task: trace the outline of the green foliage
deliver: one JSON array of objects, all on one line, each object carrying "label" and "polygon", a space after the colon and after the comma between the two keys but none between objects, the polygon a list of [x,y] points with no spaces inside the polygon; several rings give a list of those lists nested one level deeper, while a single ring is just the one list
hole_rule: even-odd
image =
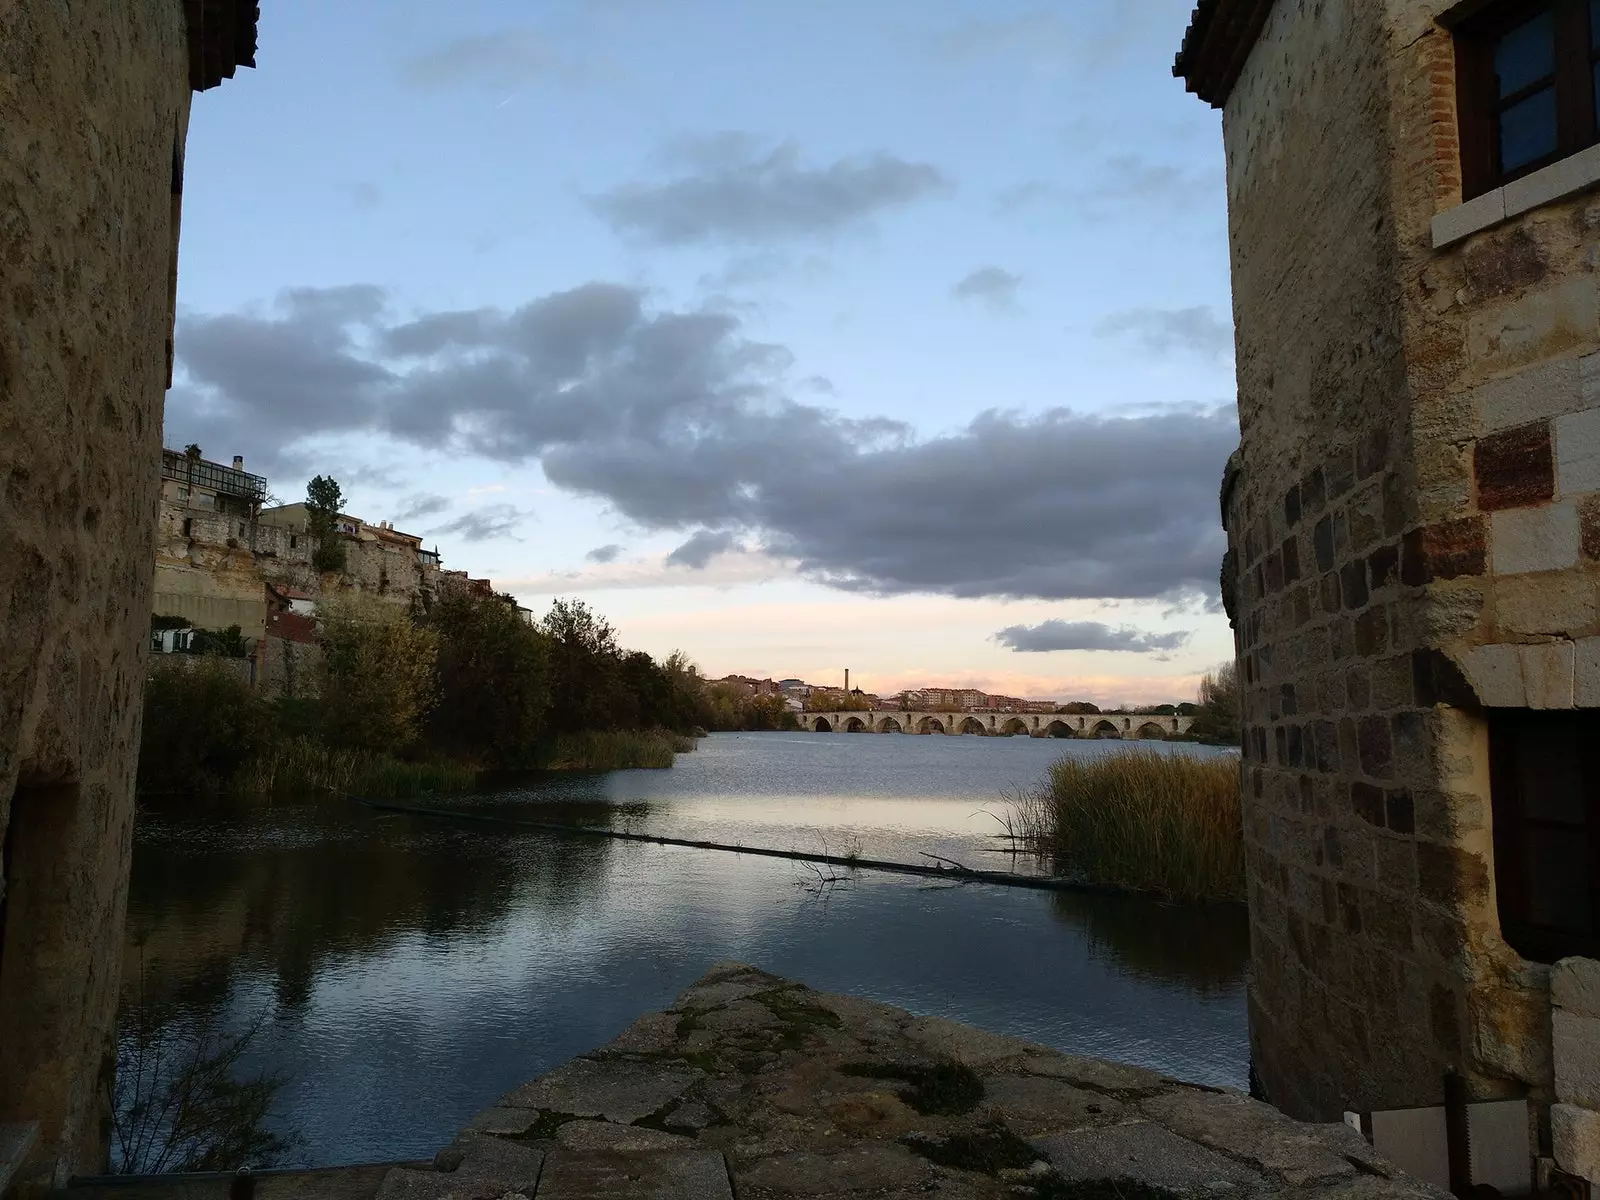
[{"label": "green foliage", "polygon": [[841,689],[835,690],[816,690],[805,702],[806,710],[812,712],[822,712],[871,711],[874,704],[864,696],[853,691],[847,693]]},{"label": "green foliage", "polygon": [[1028,846],[1093,882],[1122,889],[1154,892],[1175,900],[1243,900],[1244,876],[1239,760],[1233,755],[1209,757],[1139,751],[1093,758],[1066,756],[1051,766],[1047,781],[1012,800],[1011,824]]},{"label": "green foliage", "polygon": [[308,533],[318,541],[312,560],[314,569],[323,573],[342,571],[346,565],[347,547],[336,531],[336,523],[344,498],[339,484],[332,478],[318,475],[308,483],[306,502]]},{"label": "green foliage", "polygon": [[145,686],[145,704],[137,784],[143,790],[215,793],[243,764],[266,749],[273,735],[271,710],[244,680],[215,658],[166,657],[152,662]]},{"label": "green foliage", "polygon": [[381,602],[352,597],[323,601],[319,606],[319,644],[322,650],[319,678],[324,738],[341,748],[404,755],[418,742],[424,721],[438,697],[434,673],[439,638],[433,629],[413,623],[405,610]]},{"label": "green foliage", "polygon": [[156,614],[151,616],[151,632],[168,630],[191,628],[193,623],[190,619],[181,616]]},{"label": "green foliage", "polygon": [[233,778],[228,791],[238,797],[268,797],[276,795],[303,795],[323,791],[369,799],[404,799],[442,793],[461,793],[473,789],[478,774],[473,768],[453,762],[408,762],[368,751],[340,749],[307,737],[289,737],[273,745],[269,750],[245,764]]},{"label": "green foliage", "polygon": [[1056,711],[1061,714],[1098,714],[1102,711],[1098,706],[1090,702],[1081,701],[1067,703],[1059,706]]},{"label": "green foliage", "polygon": [[550,640],[544,633],[524,622],[514,600],[455,592],[435,601],[422,621],[437,634],[438,703],[428,719],[429,742],[442,751],[495,767],[516,767],[531,763],[544,734],[551,701]]},{"label": "green foliage", "polygon": [[558,735],[550,747],[545,765],[551,769],[574,770],[610,770],[671,767],[676,754],[691,751],[695,748],[694,738],[664,730],[639,731],[633,730],[590,731]]},{"label": "green foliage", "polygon": [[787,707],[782,695],[753,695],[747,689],[731,683],[719,683],[705,687],[702,700],[705,710],[705,727],[715,730],[747,730],[756,731],[793,730],[799,727],[798,719]]}]

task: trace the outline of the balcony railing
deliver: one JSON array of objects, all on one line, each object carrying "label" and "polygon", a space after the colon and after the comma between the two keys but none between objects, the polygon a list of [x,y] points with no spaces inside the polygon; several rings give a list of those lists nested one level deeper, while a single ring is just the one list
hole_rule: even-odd
[{"label": "balcony railing", "polygon": [[191,458],[179,452],[163,450],[162,476],[195,487],[207,488],[220,494],[239,497],[259,504],[266,498],[267,480],[263,477],[202,459]]}]

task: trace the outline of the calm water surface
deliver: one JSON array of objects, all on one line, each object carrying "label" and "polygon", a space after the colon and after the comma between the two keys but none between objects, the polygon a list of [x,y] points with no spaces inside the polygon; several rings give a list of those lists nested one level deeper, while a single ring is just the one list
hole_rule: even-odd
[{"label": "calm water surface", "polygon": [[[740,959],[821,989],[844,991],[1082,1053],[1136,1062],[1200,1082],[1244,1087],[1248,1065],[1243,982],[1249,943],[1242,908],[1162,905],[1129,897],[1040,892],[862,872],[819,893],[798,863],[376,812],[325,800],[246,807],[145,806],[137,824],[125,975],[130,998],[142,977],[146,1009],[169,1021],[214,1017],[230,1028],[263,1021],[249,1061],[287,1075],[275,1123],[302,1137],[301,1160],[313,1166],[427,1156],[504,1091],[614,1036],[640,1014],[663,1007],[716,960]],[[995,870],[1013,866],[998,838],[1002,793],[1033,783],[1058,755],[1114,752],[1116,743],[895,735],[727,734],[710,736],[671,770],[562,777],[452,802],[472,811],[765,846],[823,849],[914,861],[929,852]],[[1172,745],[1161,753],[1216,753]]]}]

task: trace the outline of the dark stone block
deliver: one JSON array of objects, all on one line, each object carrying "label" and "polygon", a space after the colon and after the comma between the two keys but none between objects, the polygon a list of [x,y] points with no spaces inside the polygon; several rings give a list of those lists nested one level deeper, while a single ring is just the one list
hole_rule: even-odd
[{"label": "dark stone block", "polygon": [[1580,543],[1582,555],[1589,560],[1600,560],[1600,496],[1589,496],[1582,499],[1578,506],[1580,523],[1581,539]]},{"label": "dark stone block", "polygon": [[1363,772],[1377,778],[1387,778],[1392,774],[1393,758],[1393,743],[1389,720],[1383,716],[1370,715],[1360,719],[1358,736],[1359,758]]},{"label": "dark stone block", "polygon": [[1385,826],[1385,798],[1383,789],[1363,782],[1355,782],[1350,785],[1350,801],[1353,812],[1364,821],[1381,828]]},{"label": "dark stone block", "polygon": [[1411,662],[1414,699],[1419,706],[1430,707],[1440,704],[1471,710],[1477,709],[1479,705],[1475,691],[1452,659],[1438,649],[1426,648],[1412,651]]},{"label": "dark stone block", "polygon": [[1331,516],[1325,516],[1315,524],[1313,531],[1313,548],[1317,566],[1320,571],[1332,571],[1334,564],[1334,554]]},{"label": "dark stone block", "polygon": [[1323,469],[1319,467],[1309,473],[1300,486],[1300,499],[1303,512],[1315,516],[1325,504],[1325,479]]},{"label": "dark stone block", "polygon": [[1358,478],[1364,479],[1383,469],[1387,462],[1389,441],[1387,428],[1378,427],[1369,430],[1358,449],[1356,468]]},{"label": "dark stone block", "polygon": [[1387,649],[1388,631],[1387,612],[1383,606],[1376,606],[1367,609],[1356,618],[1354,625],[1354,639],[1356,654],[1366,657],[1382,654]]},{"label": "dark stone block", "polygon": [[[1304,755],[1304,742],[1302,726],[1295,724],[1289,726],[1287,730],[1287,756],[1288,766],[1299,767],[1303,765]],[[1309,780],[1302,778],[1302,792],[1309,786]]]},{"label": "dark stone block", "polygon": [[1323,857],[1328,865],[1336,867],[1343,866],[1342,849],[1336,827],[1330,826],[1324,828],[1323,843]]},{"label": "dark stone block", "polygon": [[1324,613],[1334,613],[1339,611],[1341,606],[1341,599],[1339,591],[1338,574],[1330,571],[1322,577],[1319,586],[1319,604]]},{"label": "dark stone block", "polygon": [[1460,1029],[1455,995],[1441,984],[1434,984],[1430,990],[1430,1025],[1437,1047],[1448,1056],[1454,1056],[1459,1053],[1461,1044]]},{"label": "dark stone block", "polygon": [[1362,665],[1350,669],[1346,675],[1346,705],[1350,710],[1361,711],[1370,706],[1371,694],[1371,682],[1367,669]]},{"label": "dark stone block", "polygon": [[1289,489],[1284,498],[1284,512],[1286,525],[1292,528],[1299,520],[1301,515],[1301,492],[1298,484]]},{"label": "dark stone block", "polygon": [[1554,493],[1554,467],[1550,427],[1546,420],[1520,426],[1480,439],[1474,447],[1474,472],[1480,510],[1490,511],[1538,504],[1550,500]]},{"label": "dark stone block", "polygon": [[1325,470],[1327,497],[1330,501],[1338,498],[1350,490],[1355,480],[1355,465],[1353,455],[1347,449],[1332,456],[1325,465]]},{"label": "dark stone block", "polygon": [[1424,898],[1445,907],[1481,902],[1487,896],[1488,881],[1486,864],[1478,856],[1454,847],[1419,841],[1416,846],[1419,888]]},{"label": "dark stone block", "polygon": [[1264,594],[1275,594],[1283,588],[1285,580],[1283,559],[1280,551],[1274,551],[1265,559],[1264,578]]},{"label": "dark stone block", "polygon": [[1402,540],[1401,557],[1401,581],[1408,586],[1420,586],[1434,581],[1482,575],[1486,568],[1486,540],[1485,519],[1479,515],[1442,522],[1409,531]]},{"label": "dark stone block", "polygon": [[1410,789],[1398,788],[1389,790],[1386,794],[1386,815],[1388,828],[1394,832],[1408,835],[1414,833],[1414,804]]},{"label": "dark stone block", "polygon": [[1285,581],[1290,582],[1298,581],[1301,577],[1297,538],[1291,537],[1282,542],[1281,552]]},{"label": "dark stone block", "polygon": [[1362,929],[1362,924],[1359,894],[1352,884],[1341,882],[1337,884],[1337,899],[1343,931],[1348,934],[1359,934]]},{"label": "dark stone block", "polygon": [[1292,616],[1295,627],[1303,626],[1311,619],[1312,611],[1312,595],[1310,587],[1302,587],[1295,590],[1292,594]]},{"label": "dark stone block", "polygon": [[1359,609],[1366,606],[1369,596],[1366,574],[1366,564],[1364,560],[1356,560],[1345,565],[1340,571],[1341,590],[1344,604],[1347,609]]},{"label": "dark stone block", "polygon": [[1397,545],[1388,545],[1377,549],[1367,558],[1370,581],[1370,588],[1374,591],[1396,582],[1399,577],[1399,563],[1400,553]]},{"label": "dark stone block", "polygon": [[1295,685],[1291,683],[1285,683],[1280,686],[1280,701],[1281,709],[1284,715],[1294,715],[1297,711],[1297,695]]},{"label": "dark stone block", "polygon": [[1396,536],[1414,520],[1414,502],[1400,475],[1392,472],[1384,477],[1382,484],[1383,510],[1383,527],[1386,536]]},{"label": "dark stone block", "polygon": [[1332,721],[1322,720],[1314,723],[1312,727],[1316,768],[1323,773],[1336,773],[1339,769],[1339,756],[1337,728]]},{"label": "dark stone block", "polygon": [[1472,290],[1486,297],[1507,295],[1543,280],[1548,269],[1543,253],[1537,241],[1526,228],[1514,227],[1501,236],[1490,235],[1468,243],[1463,255],[1463,264],[1467,281]]},{"label": "dark stone block", "polygon": [[1274,729],[1274,739],[1275,761],[1279,766],[1287,765],[1287,731],[1285,727],[1280,725]]}]

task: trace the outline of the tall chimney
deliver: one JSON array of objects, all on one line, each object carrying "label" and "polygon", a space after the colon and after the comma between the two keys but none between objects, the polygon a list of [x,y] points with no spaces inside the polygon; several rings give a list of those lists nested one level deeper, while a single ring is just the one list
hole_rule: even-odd
[{"label": "tall chimney", "polygon": [[239,471],[243,471],[244,467],[244,461],[243,457],[239,455],[235,455],[232,461],[233,469]]},{"label": "tall chimney", "polygon": [[849,674],[850,673],[848,668],[846,668],[844,674],[844,689],[848,697],[850,690]]}]

